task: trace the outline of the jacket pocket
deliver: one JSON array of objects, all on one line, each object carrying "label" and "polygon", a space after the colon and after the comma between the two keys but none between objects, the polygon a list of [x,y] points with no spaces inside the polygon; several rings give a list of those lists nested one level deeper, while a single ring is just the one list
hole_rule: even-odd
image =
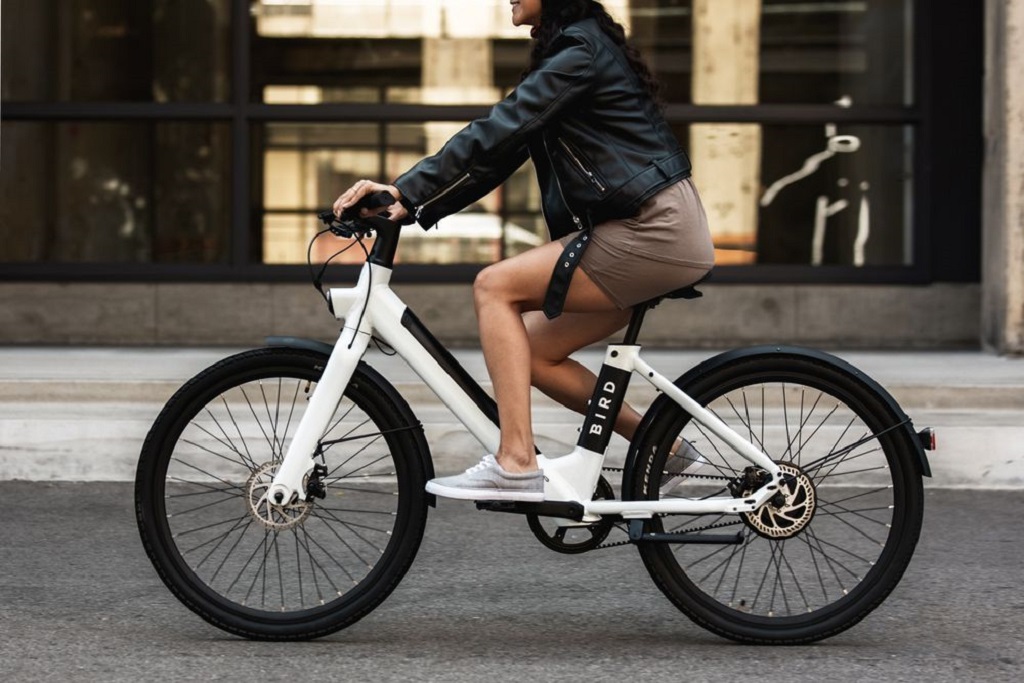
[{"label": "jacket pocket", "polygon": [[560,147],[564,152],[570,163],[600,194],[604,194],[607,189],[584,155],[564,138],[558,138],[558,142]]}]

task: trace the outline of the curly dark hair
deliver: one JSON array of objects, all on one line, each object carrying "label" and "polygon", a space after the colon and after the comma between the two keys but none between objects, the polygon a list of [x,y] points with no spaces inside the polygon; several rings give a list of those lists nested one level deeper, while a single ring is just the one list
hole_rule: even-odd
[{"label": "curly dark hair", "polygon": [[539,25],[534,27],[531,32],[533,40],[529,66],[523,73],[523,77],[536,70],[547,53],[552,43],[565,26],[586,18],[594,18],[604,33],[611,38],[614,43],[620,46],[629,64],[651,97],[657,104],[662,105],[659,93],[661,87],[638,50],[626,37],[624,27],[613,19],[599,0],[542,0],[541,19]]}]

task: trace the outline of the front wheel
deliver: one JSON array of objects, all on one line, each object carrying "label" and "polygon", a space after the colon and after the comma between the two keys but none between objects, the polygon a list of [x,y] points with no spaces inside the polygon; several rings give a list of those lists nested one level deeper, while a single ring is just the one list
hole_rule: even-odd
[{"label": "front wheel", "polygon": [[[848,371],[821,359],[787,354],[768,354],[737,359],[714,368],[683,387],[695,400],[769,455],[791,477],[776,498],[755,513],[737,515],[663,515],[650,521],[654,532],[740,533],[744,541],[739,545],[640,544],[639,550],[650,575],[666,596],[695,622],[725,637],[748,643],[801,644],[828,637],[851,627],[878,606],[898,583],[911,558],[922,524],[923,495],[911,430],[875,390]],[[662,400],[639,445],[631,492],[634,499],[695,498],[749,494],[749,487],[737,482],[756,480],[757,473],[724,442],[673,403]],[[688,442],[703,459],[703,465],[686,469],[688,476],[676,472],[668,455]]]},{"label": "front wheel", "polygon": [[405,403],[375,371],[360,363],[321,439],[324,453],[306,486],[320,491],[324,497],[274,506],[266,494],[328,359],[324,355],[302,350],[267,348],[235,355],[200,373],[173,396],[156,421],[143,446],[136,478],[136,515],[144,547],[163,581],[184,604],[215,626],[236,634],[257,639],[302,639],[325,635],[347,626],[371,611],[393,590],[413,560],[421,540],[426,518],[425,465],[430,460],[422,430]]}]

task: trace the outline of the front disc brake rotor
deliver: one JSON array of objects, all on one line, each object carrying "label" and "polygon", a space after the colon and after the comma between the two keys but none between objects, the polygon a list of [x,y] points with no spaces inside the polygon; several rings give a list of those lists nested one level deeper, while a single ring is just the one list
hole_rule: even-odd
[{"label": "front disc brake rotor", "polygon": [[248,510],[257,523],[268,529],[279,531],[294,527],[302,523],[311,513],[312,503],[300,500],[282,505],[272,504],[268,492],[281,461],[271,461],[264,464],[252,473],[246,484],[246,498]]}]

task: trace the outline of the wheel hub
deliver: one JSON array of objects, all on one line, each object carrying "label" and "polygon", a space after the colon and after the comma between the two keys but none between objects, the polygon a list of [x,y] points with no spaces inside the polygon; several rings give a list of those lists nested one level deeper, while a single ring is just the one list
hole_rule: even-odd
[{"label": "wheel hub", "polygon": [[780,487],[780,491],[773,499],[756,511],[742,514],[746,524],[763,537],[775,539],[785,539],[796,535],[810,523],[816,509],[816,493],[810,478],[797,466],[791,463],[778,463],[779,467],[787,477]]},{"label": "wheel hub", "polygon": [[269,495],[270,488],[281,461],[270,461],[259,467],[249,478],[246,486],[248,511],[260,525],[268,529],[279,531],[290,529],[302,523],[310,514],[313,507],[312,503],[300,500],[279,505],[272,502]]}]

